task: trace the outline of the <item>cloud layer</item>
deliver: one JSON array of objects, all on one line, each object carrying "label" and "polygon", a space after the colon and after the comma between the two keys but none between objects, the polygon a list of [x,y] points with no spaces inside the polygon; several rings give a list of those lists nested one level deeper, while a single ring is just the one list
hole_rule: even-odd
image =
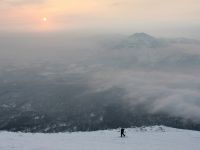
[{"label": "cloud layer", "polygon": [[[40,70],[39,73],[46,78],[57,78],[60,80],[69,75],[72,76],[76,75],[88,79],[87,83],[88,87],[86,88],[88,93],[96,93],[104,91],[108,91],[113,88],[119,88],[125,90],[126,94],[122,96],[124,100],[131,103],[132,107],[143,106],[148,113],[154,113],[163,112],[175,116],[181,117],[195,121],[200,121],[200,81],[199,77],[200,55],[199,50],[200,44],[194,40],[180,39],[164,39],[164,42],[168,43],[163,45],[159,44],[154,47],[135,47],[134,48],[136,39],[124,36],[112,35],[114,36],[91,37],[77,38],[77,37],[62,35],[48,35],[45,37],[31,36],[27,38],[26,36],[17,36],[15,37],[1,38],[1,42],[2,48],[0,57],[2,68],[5,69],[3,65],[8,66],[8,69],[19,69],[36,68],[42,64],[47,67]],[[147,36],[144,34],[139,34],[143,38]],[[163,39],[154,39],[159,41]],[[118,45],[122,42],[122,46]],[[124,42],[126,43],[124,47]]]}]

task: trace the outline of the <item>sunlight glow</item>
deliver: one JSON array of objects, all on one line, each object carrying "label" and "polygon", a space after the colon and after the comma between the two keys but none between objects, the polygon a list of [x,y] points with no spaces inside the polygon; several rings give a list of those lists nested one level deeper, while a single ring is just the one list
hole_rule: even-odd
[{"label": "sunlight glow", "polygon": [[45,17],[43,17],[43,22],[47,22],[47,18]]}]

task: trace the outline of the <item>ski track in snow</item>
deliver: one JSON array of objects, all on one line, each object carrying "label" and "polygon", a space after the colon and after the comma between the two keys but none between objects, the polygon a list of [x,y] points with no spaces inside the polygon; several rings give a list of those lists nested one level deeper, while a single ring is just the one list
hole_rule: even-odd
[{"label": "ski track in snow", "polygon": [[155,127],[138,128],[126,129],[126,138],[120,138],[120,134],[119,130],[110,130],[89,132],[59,133],[46,134],[40,133],[33,134],[31,133],[25,133],[17,132],[19,133],[7,132],[0,132],[0,150],[122,150],[120,149],[127,150],[200,150],[200,132],[196,131],[183,130],[166,127],[155,126]]}]

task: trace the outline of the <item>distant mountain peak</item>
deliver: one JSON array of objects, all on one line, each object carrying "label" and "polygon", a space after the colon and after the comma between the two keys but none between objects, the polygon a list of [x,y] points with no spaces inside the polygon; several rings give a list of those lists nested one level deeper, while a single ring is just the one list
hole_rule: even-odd
[{"label": "distant mountain peak", "polygon": [[162,46],[162,44],[159,39],[156,38],[146,33],[142,32],[140,33],[136,33],[130,36],[129,37],[125,43],[124,45],[126,45],[128,47],[136,48],[140,48],[145,47],[154,48]]},{"label": "distant mountain peak", "polygon": [[142,32],[140,33],[136,33],[130,36],[130,38],[136,38],[149,39],[156,39],[154,37],[146,33]]}]

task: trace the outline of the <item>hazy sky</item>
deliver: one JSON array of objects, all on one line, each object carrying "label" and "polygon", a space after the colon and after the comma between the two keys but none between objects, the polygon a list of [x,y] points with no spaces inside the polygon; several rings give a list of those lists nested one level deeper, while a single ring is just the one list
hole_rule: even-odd
[{"label": "hazy sky", "polygon": [[[7,31],[40,31],[38,32],[47,31],[54,31],[65,30],[69,31],[76,30],[106,31],[122,33],[126,33],[139,31],[148,32],[156,34],[161,34],[182,36],[183,35],[194,37],[199,37],[198,29],[200,24],[200,0],[126,0],[0,0],[0,30]],[[46,22],[43,21],[43,17],[47,18]]]}]

